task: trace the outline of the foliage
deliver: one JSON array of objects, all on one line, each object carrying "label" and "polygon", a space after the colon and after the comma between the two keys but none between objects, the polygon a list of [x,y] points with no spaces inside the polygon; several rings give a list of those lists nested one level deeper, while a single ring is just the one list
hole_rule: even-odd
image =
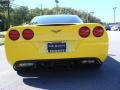
[{"label": "foliage", "polygon": [[28,19],[29,9],[27,7],[23,6],[19,7],[17,7],[13,9],[12,8],[11,15],[11,20],[10,20],[12,25],[20,25],[20,24],[28,21]]},{"label": "foliage", "polygon": [[11,7],[11,3],[15,0],[0,0],[0,21],[1,19],[4,23],[4,28],[7,29],[9,23],[8,16],[8,6],[10,11]]},{"label": "foliage", "polygon": [[[81,10],[76,10],[71,8],[65,7],[55,7],[51,9],[47,8],[42,8],[44,9],[40,8],[30,9],[28,7],[24,6],[19,6],[21,7],[10,8],[10,24],[13,25],[20,25],[25,23],[29,23],[31,19],[35,16],[44,15],[60,14],[70,14],[77,15],[84,21],[82,22],[97,23],[101,23],[101,20],[99,18],[95,17],[88,13]],[[4,19],[4,22],[5,20],[7,25],[7,19],[8,19],[7,17],[7,13],[6,9],[2,9],[0,6],[0,10],[3,10],[2,11],[2,12],[0,11],[0,16],[2,16],[2,19]]]}]

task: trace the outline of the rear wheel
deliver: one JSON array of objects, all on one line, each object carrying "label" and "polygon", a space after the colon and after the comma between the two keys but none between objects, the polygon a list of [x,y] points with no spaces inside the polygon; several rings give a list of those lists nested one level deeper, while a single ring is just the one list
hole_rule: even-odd
[{"label": "rear wheel", "polygon": [[18,70],[17,73],[19,76],[26,77],[34,77],[38,75],[33,71],[23,70],[22,70]]},{"label": "rear wheel", "polygon": [[102,65],[102,63],[93,63],[95,64],[91,64],[87,65],[89,69],[90,68],[95,69],[100,69]]},{"label": "rear wheel", "polygon": [[20,76],[27,77],[29,77],[30,73],[36,70],[34,70],[34,67],[20,67],[18,62],[16,62],[13,66],[14,70],[18,72],[16,73]]}]

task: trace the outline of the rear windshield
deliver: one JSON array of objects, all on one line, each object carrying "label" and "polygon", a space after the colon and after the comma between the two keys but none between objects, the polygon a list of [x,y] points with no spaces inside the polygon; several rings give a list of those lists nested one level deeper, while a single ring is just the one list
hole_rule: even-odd
[{"label": "rear windshield", "polygon": [[55,24],[56,22],[56,24],[69,23],[67,24],[74,23],[84,23],[82,21],[78,16],[74,15],[45,15],[43,16],[38,16],[34,17],[31,21],[31,24]]}]

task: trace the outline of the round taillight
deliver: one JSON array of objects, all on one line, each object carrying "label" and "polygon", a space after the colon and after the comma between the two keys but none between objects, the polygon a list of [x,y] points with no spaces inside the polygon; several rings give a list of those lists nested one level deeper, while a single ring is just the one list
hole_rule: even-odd
[{"label": "round taillight", "polygon": [[101,37],[103,35],[104,31],[104,29],[102,27],[98,26],[94,28],[93,31],[93,35],[96,37]]},{"label": "round taillight", "polygon": [[88,37],[90,34],[90,29],[89,28],[85,26],[86,27],[81,27],[79,30],[79,35],[84,38]]},{"label": "round taillight", "polygon": [[25,29],[22,34],[23,38],[27,40],[29,40],[33,38],[34,34],[34,32],[30,29]]},{"label": "round taillight", "polygon": [[14,41],[19,39],[20,35],[20,33],[16,30],[11,30],[9,33],[9,37],[11,40],[15,40]]}]

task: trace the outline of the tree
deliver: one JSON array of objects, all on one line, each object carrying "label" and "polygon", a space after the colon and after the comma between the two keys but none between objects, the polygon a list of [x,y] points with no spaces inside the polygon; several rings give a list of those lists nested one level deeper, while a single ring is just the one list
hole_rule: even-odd
[{"label": "tree", "polygon": [[29,12],[29,11],[28,7],[22,6],[21,7],[17,7],[14,9],[13,10],[11,13],[11,24],[14,25],[18,25],[22,24],[26,22],[28,22]]},{"label": "tree", "polygon": [[[98,18],[91,15],[90,14],[89,16],[87,12],[80,10],[76,10],[71,8],[65,7],[58,7],[60,8],[55,7],[51,9],[47,8],[42,8],[44,9],[40,8],[30,9],[26,6],[19,6],[21,7],[10,8],[10,13],[11,19],[10,17],[11,25],[21,25],[21,24],[30,22],[33,17],[42,15],[46,15],[61,14],[68,14],[77,15],[84,21],[82,22],[87,22],[87,21],[91,23],[101,23],[101,20]],[[5,12],[0,12],[0,16],[2,16],[2,17],[6,23],[7,26],[8,20],[7,16],[7,12],[6,10],[2,10]],[[87,19],[87,15],[88,16],[90,17],[88,17],[89,19]]]},{"label": "tree", "polygon": [[[0,0],[0,16],[1,16],[4,22],[6,30],[8,27],[9,29],[10,23],[10,12],[11,6],[10,6],[12,1],[15,1],[13,0]],[[3,19],[4,16],[6,18]]]}]

